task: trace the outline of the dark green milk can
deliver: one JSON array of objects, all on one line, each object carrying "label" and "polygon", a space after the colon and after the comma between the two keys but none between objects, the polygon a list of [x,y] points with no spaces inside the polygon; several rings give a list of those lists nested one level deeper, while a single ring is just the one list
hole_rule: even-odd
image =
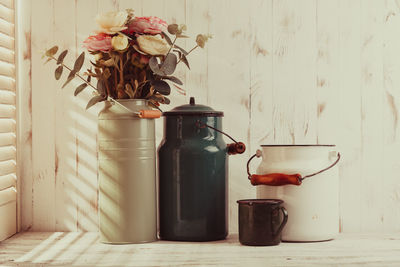
[{"label": "dark green milk can", "polygon": [[228,145],[223,141],[222,122],[223,112],[216,111],[207,106],[195,104],[194,98],[190,98],[190,104],[177,107],[168,112],[164,112],[164,136],[158,150],[159,190],[159,208],[160,238],[165,240],[184,241],[208,241],[225,239],[228,233],[228,154],[242,154],[245,150],[245,145],[238,141]]}]

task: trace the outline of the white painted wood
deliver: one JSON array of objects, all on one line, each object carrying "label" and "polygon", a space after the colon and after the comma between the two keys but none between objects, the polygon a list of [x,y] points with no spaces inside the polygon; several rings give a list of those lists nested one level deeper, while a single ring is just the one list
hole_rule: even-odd
[{"label": "white painted wood", "polygon": [[56,90],[59,90],[53,77],[54,65],[50,64],[43,65],[42,55],[45,50],[51,47],[55,44],[54,35],[54,4],[52,0],[35,1],[32,5],[31,25],[32,29],[31,31],[32,37],[31,42],[32,56],[31,54],[32,66],[32,172],[33,186],[32,190],[33,218],[32,230],[46,230],[55,231],[56,207],[55,180],[56,152],[55,140],[56,106]]},{"label": "white painted wood", "polygon": [[383,111],[385,103],[383,83],[383,55],[382,51],[383,43],[382,33],[384,20],[383,10],[384,6],[384,2],[371,0],[366,1],[362,0],[360,9],[361,17],[361,45],[361,107],[362,151],[361,176],[362,182],[360,186],[362,191],[361,200],[361,232],[368,232],[372,231],[379,232],[383,232],[384,212],[384,206],[382,198],[384,194],[383,183],[377,182],[381,175],[383,167],[382,159],[384,154],[384,130]]},{"label": "white painted wood", "polygon": [[[78,203],[82,203],[82,197],[78,194],[79,182],[77,176],[77,139],[75,126],[74,97],[73,93],[75,89],[82,82],[75,79],[62,89],[61,88],[68,74],[69,74],[66,68],[64,74],[60,80],[56,82],[53,89],[55,94],[55,121],[54,125],[55,129],[55,193],[56,197],[55,202],[55,231],[77,231],[77,217]],[[69,66],[73,66],[77,56],[75,52],[76,38],[75,2],[67,0],[53,1],[54,40],[59,47],[60,52],[68,48],[70,54],[64,59],[64,63]],[[52,75],[56,65],[54,61],[49,63],[52,67]],[[69,13],[64,11],[69,9]]]},{"label": "white painted wood", "polygon": [[340,203],[342,226],[342,231],[349,232],[360,231],[361,223],[361,189],[363,181],[361,174],[362,133],[361,126],[361,63],[360,46],[361,42],[360,25],[361,27],[360,9],[361,5],[359,0],[351,1],[340,0],[339,3],[339,47],[340,51],[339,72],[340,82],[339,86],[340,94],[340,102],[336,110],[340,115],[337,129],[338,139],[337,145],[343,156],[339,167],[340,183]]},{"label": "white painted wood", "polygon": [[[18,182],[18,192],[20,192],[18,201],[20,230],[24,230],[29,229],[32,225],[33,206],[32,191],[33,187],[32,162],[32,91],[31,46],[31,0],[25,0],[22,5],[17,5],[17,33],[16,35],[18,43],[16,50],[17,74],[17,79],[18,89],[16,93],[17,99],[17,121],[18,127],[17,134],[17,158],[18,166],[17,170]],[[6,47],[10,47],[15,42],[10,42]],[[1,40],[0,45],[5,44]],[[2,39],[0,34],[0,40]]]},{"label": "white painted wood", "polygon": [[383,82],[382,86],[383,108],[383,144],[384,148],[379,178],[380,183],[383,188],[381,198],[383,202],[383,232],[400,231],[400,226],[398,223],[400,220],[400,184],[398,178],[398,174],[400,170],[400,165],[398,160],[400,148],[400,135],[398,117],[399,119],[400,95],[400,91],[398,90],[400,83],[400,55],[397,51],[400,44],[400,39],[397,31],[400,26],[400,16],[399,3],[395,1],[385,1],[384,6],[384,10],[382,15],[384,20],[382,32],[383,44],[382,48],[383,54]]},{"label": "white painted wood", "polygon": [[[208,87],[207,97],[209,105],[215,109],[224,111],[223,124],[223,130],[237,140],[247,143],[249,139],[249,121],[250,113],[249,98],[251,91],[250,66],[250,54],[252,35],[250,28],[250,10],[246,1],[209,1],[209,10],[197,11],[202,17],[197,18],[202,21],[210,20],[209,31],[215,37],[207,42],[205,51],[197,51],[194,56],[205,57],[204,53],[208,52],[207,62],[195,61],[192,65],[196,64],[188,74],[187,78],[189,82],[193,77],[192,71],[199,67],[204,68],[200,64],[208,64],[207,79],[203,84]],[[248,181],[245,167],[245,163],[251,152],[247,152],[241,155],[228,156],[229,166],[229,232],[237,231],[237,215],[238,209],[236,201],[239,199],[255,197],[255,191]],[[231,10],[229,16],[222,16],[221,10]],[[234,141],[224,137],[224,141],[228,144]],[[191,95],[198,96],[197,91],[191,90]],[[203,32],[208,29],[198,29],[198,32]],[[229,9],[233,4],[235,9]],[[197,85],[196,90],[202,88]],[[201,71],[200,77],[205,73]],[[217,48],[224,47],[224,49]]]},{"label": "white painted wood", "polygon": [[226,241],[210,242],[170,242],[164,241],[142,244],[116,246],[99,243],[97,233],[54,233],[24,232],[0,243],[0,264],[7,266],[107,266],[356,266],[398,266],[400,262],[400,234],[384,235],[349,235],[343,234],[333,241],[304,243],[282,243],[278,246],[262,247],[243,246],[239,244],[237,234],[230,235]]},{"label": "white painted wood", "polygon": [[[22,189],[23,228],[28,228],[33,223],[33,229],[55,230],[57,220],[60,226],[71,225],[70,229],[97,231],[97,115],[101,104],[85,112],[85,106],[91,94],[89,89],[73,99],[73,85],[61,92],[53,77],[54,65],[48,64],[43,66],[40,52],[56,43],[70,48],[69,60],[83,51],[81,43],[97,27],[93,19],[98,12],[133,8],[138,16],[156,15],[170,22],[187,23],[190,39],[184,40],[182,47],[190,49],[197,33],[210,33],[214,35],[204,49],[199,49],[189,56],[191,70],[187,71],[182,64],[175,73],[184,83],[187,95],[182,95],[173,90],[170,97],[172,104],[162,108],[167,110],[188,101],[189,96],[195,96],[198,103],[206,104],[225,113],[223,129],[238,140],[244,141],[248,147],[246,154],[230,157],[230,231],[237,230],[237,199],[255,197],[255,191],[247,180],[245,165],[248,158],[260,144],[299,143],[337,144],[337,148],[342,154],[340,168],[340,190],[341,230],[345,232],[373,231],[382,232],[400,231],[400,188],[398,184],[400,140],[398,121],[400,101],[400,66],[399,7],[396,1],[356,0],[255,1],[139,0],[104,0],[52,1],[41,0],[24,10],[23,30],[23,60],[17,62],[23,70],[20,83],[24,89],[20,100],[22,133],[22,158],[24,159]],[[8,132],[16,128],[14,122],[0,119],[0,132]],[[14,81],[0,77],[0,88],[15,91]],[[9,48],[13,42],[12,38],[0,33],[0,45]],[[157,121],[157,142],[162,139],[162,120]],[[56,147],[60,149],[58,176],[55,175]],[[56,181],[66,181],[70,184],[64,187]],[[76,136],[72,150],[66,149]],[[76,215],[66,214],[70,207]],[[11,102],[12,92],[4,99]],[[32,88],[29,74],[32,68]],[[70,168],[68,157],[74,167]],[[32,34],[29,28],[32,20]]]},{"label": "white painted wood", "polygon": [[[98,195],[97,164],[97,114],[100,107],[94,107],[88,110],[85,109],[87,102],[93,97],[91,89],[87,88],[74,99],[76,105],[73,117],[75,118],[76,132],[76,148],[77,152],[75,159],[77,166],[77,171],[74,182],[72,184],[75,189],[77,202],[76,201],[77,219],[76,223],[78,230],[89,231],[98,231],[98,215],[97,211]],[[96,24],[94,19],[98,11],[98,4],[96,0],[91,1],[84,0],[76,2],[76,49],[75,58],[85,50],[82,46],[83,41],[96,30]],[[82,68],[84,71],[90,64],[86,64]],[[91,57],[87,52],[86,54],[87,60]]]}]

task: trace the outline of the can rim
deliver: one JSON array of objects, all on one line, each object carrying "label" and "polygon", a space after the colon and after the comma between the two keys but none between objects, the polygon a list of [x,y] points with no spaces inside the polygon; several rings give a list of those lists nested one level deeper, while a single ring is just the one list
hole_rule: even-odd
[{"label": "can rim", "polygon": [[272,144],[274,145],[259,145],[262,147],[334,147],[337,145],[331,144],[294,144],[276,144],[278,145]]}]

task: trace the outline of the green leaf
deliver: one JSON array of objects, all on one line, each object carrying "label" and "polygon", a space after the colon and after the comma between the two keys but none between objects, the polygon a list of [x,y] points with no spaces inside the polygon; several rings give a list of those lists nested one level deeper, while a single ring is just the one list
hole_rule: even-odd
[{"label": "green leaf", "polygon": [[174,35],[178,32],[179,28],[178,24],[172,24],[168,25],[168,29],[167,27],[169,33]]},{"label": "green leaf", "polygon": [[183,85],[183,82],[179,79],[177,77],[171,76],[163,76],[162,79],[166,79],[171,81],[177,84],[182,85]]},{"label": "green leaf", "polygon": [[55,79],[58,80],[59,80],[62,74],[63,70],[63,66],[58,66],[55,71]]},{"label": "green leaf", "polygon": [[54,56],[57,52],[58,50],[58,46],[53,46],[52,48],[48,49],[45,53],[46,56],[50,57]]},{"label": "green leaf", "polygon": [[185,55],[182,55],[181,60],[188,68],[190,71],[190,66],[188,61]]},{"label": "green leaf", "polygon": [[94,97],[90,99],[86,107],[86,109],[88,109],[94,105],[100,102],[105,100],[105,97],[101,95],[97,95],[99,96],[94,96]]},{"label": "green leaf", "polygon": [[84,62],[85,54],[85,52],[82,52],[75,62],[73,70],[76,72],[78,72],[81,68]]},{"label": "green leaf", "polygon": [[64,50],[59,56],[57,60],[57,63],[58,65],[63,63],[63,61],[68,52],[68,50]]},{"label": "green leaf", "polygon": [[171,91],[170,87],[167,82],[160,80],[155,80],[157,81],[152,81],[151,84],[154,88],[155,90],[161,94],[165,95],[169,95]]},{"label": "green leaf", "polygon": [[177,57],[175,54],[171,53],[169,53],[166,57],[164,61],[161,66],[160,71],[165,75],[169,75],[173,74],[176,68],[177,64]]},{"label": "green leaf", "polygon": [[156,74],[159,75],[163,75],[163,74],[160,69],[157,58],[153,56],[152,56],[149,61],[149,66],[152,71]]},{"label": "green leaf", "polygon": [[74,96],[76,96],[81,92],[88,86],[87,83],[83,83],[77,87],[74,93]]},{"label": "green leaf", "polygon": [[63,85],[62,88],[64,88],[69,82],[75,78],[75,76],[76,72],[72,71],[71,71],[66,81]]},{"label": "green leaf", "polygon": [[173,44],[171,39],[170,38],[165,32],[161,32],[161,35],[164,37],[168,44],[172,46],[172,44]]}]

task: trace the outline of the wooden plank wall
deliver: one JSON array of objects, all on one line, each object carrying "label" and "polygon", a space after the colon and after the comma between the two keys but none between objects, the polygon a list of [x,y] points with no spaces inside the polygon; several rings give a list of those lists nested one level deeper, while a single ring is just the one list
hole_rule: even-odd
[{"label": "wooden plank wall", "polygon": [[[61,83],[53,79],[54,64],[43,65],[41,54],[45,48],[58,44],[61,48],[70,50],[69,63],[82,51],[82,41],[96,28],[94,17],[99,12],[129,8],[134,8],[137,15],[155,15],[165,18],[169,22],[185,23],[188,27],[188,34],[194,37],[198,33],[213,33],[214,37],[204,50],[197,51],[190,56],[191,72],[180,66],[176,74],[184,81],[187,94],[171,93],[172,105],[166,109],[188,102],[189,96],[195,96],[198,103],[206,104],[225,112],[224,130],[248,145],[248,151],[243,155],[230,157],[230,231],[237,232],[237,199],[255,197],[255,190],[247,181],[245,166],[247,160],[260,144],[336,144],[343,157],[340,167],[340,227],[343,232],[385,232],[400,231],[400,139],[399,122],[400,88],[400,5],[394,0],[330,0],[256,0],[252,1],[234,0],[201,1],[197,0],[36,0],[25,23],[24,66],[27,81],[23,83],[23,141],[21,184],[22,228],[40,231],[97,231],[97,151],[96,147],[97,115],[101,105],[85,112],[85,104],[91,95],[88,91],[77,97],[73,98],[74,83],[61,90]],[[157,143],[162,139],[162,120],[157,121]],[[195,43],[189,38],[181,44],[189,49]]]}]

